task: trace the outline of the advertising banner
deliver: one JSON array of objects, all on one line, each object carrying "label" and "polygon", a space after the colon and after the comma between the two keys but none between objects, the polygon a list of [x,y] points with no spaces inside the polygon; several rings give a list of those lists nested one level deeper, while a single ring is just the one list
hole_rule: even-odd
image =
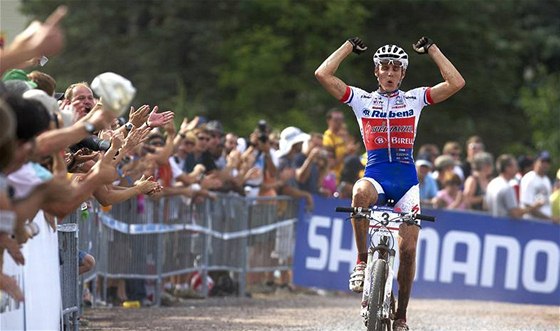
[{"label": "advertising banner", "polygon": [[[420,298],[487,300],[535,304],[560,305],[560,225],[545,222],[494,217],[481,213],[423,209],[421,213],[436,216],[436,223],[422,222],[417,253],[417,267],[412,296]],[[356,262],[357,252],[354,241],[352,227],[347,214],[334,212],[335,206],[350,206],[350,201],[315,197],[315,209],[312,214],[301,211],[296,230],[296,248],[294,256],[294,283],[301,286],[348,291],[348,278]],[[398,258],[394,269],[398,270]]]},{"label": "advertising banner", "polygon": [[4,293],[1,294],[0,305],[0,330],[58,330],[60,324],[61,302],[59,264],[58,243],[57,233],[46,222],[42,211],[40,211],[33,220],[39,227],[39,233],[25,244],[22,249],[25,259],[25,266],[17,266],[7,252],[4,253],[4,274],[15,277],[25,296],[25,302],[18,304]]}]

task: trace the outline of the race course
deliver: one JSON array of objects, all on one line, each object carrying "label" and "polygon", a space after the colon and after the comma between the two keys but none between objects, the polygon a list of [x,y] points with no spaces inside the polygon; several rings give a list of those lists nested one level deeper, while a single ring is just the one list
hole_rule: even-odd
[{"label": "race course", "polygon": [[[171,307],[130,309],[120,308],[98,308],[86,309],[85,317],[89,322],[88,326],[82,326],[80,330],[202,330],[263,331],[267,330],[336,331],[366,330],[359,315],[359,296],[350,294],[332,294],[314,295],[283,292],[270,295],[255,295],[251,298],[210,298],[202,300],[191,299],[183,301]],[[409,325],[412,330],[558,330],[560,323],[560,307],[512,304],[476,301],[423,300],[412,299],[409,309]]]}]

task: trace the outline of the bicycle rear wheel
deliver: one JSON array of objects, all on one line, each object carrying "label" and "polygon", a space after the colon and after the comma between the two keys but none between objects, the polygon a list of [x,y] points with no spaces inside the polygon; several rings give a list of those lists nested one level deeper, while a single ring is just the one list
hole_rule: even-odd
[{"label": "bicycle rear wheel", "polygon": [[368,310],[369,314],[367,328],[368,331],[379,331],[390,330],[387,321],[381,319],[381,314],[383,302],[385,284],[387,275],[387,262],[378,258],[373,264],[371,277],[372,287],[369,294],[368,305]]}]

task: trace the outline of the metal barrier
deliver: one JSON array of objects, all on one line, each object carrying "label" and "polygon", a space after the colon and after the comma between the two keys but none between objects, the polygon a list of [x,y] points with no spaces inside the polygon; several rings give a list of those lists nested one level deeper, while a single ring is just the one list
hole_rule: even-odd
[{"label": "metal barrier", "polygon": [[60,277],[62,293],[62,313],[63,323],[66,330],[74,329],[78,331],[78,319],[80,311],[80,301],[81,299],[78,288],[78,228],[76,224],[72,223],[62,224],[57,226],[60,256],[61,260],[60,273]]},{"label": "metal barrier", "polygon": [[[202,279],[201,294],[207,296],[209,291],[206,282],[208,272],[220,270],[231,273],[239,284],[238,295],[244,295],[247,284],[247,274],[290,270],[294,243],[294,226],[297,216],[299,202],[284,196],[269,198],[246,198],[235,195],[221,194],[214,200],[206,199],[205,203],[197,204],[183,197],[168,197],[157,200],[134,198],[108,208],[102,208],[94,202],[87,212],[79,210],[64,221],[77,224],[79,229],[79,247],[96,258],[96,269],[83,276],[85,281],[101,279],[103,284],[101,296],[107,302],[108,281],[112,279],[142,279],[159,306],[164,279],[171,277],[198,273]],[[68,290],[69,283],[63,283],[63,292]]]}]

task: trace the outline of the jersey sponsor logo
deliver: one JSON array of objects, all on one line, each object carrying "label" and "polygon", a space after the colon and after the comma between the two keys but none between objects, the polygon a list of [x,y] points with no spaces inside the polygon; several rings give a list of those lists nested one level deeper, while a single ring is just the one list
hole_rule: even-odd
[{"label": "jersey sponsor logo", "polygon": [[362,118],[363,138],[367,150],[375,150],[384,148],[401,149],[407,149],[403,151],[407,151],[413,148],[415,135],[415,121],[414,117],[409,117],[405,118],[396,118],[389,121],[378,118]]},{"label": "jersey sponsor logo", "polygon": [[392,137],[391,137],[391,144],[394,145],[413,145],[414,143],[414,139],[412,138]]},{"label": "jersey sponsor logo", "polygon": [[409,99],[416,100],[417,99],[416,96],[415,96],[409,95],[411,96],[405,96],[405,99]]},{"label": "jersey sponsor logo", "polygon": [[381,111],[373,111],[372,113],[372,117],[385,118],[395,118],[410,117],[414,116],[414,111],[411,109],[404,111],[398,111],[400,112],[394,111],[385,112]]},{"label": "jersey sponsor logo", "polygon": [[371,99],[371,96],[369,95],[361,95],[360,98],[365,99]]},{"label": "jersey sponsor logo", "polygon": [[[414,131],[414,126],[412,125],[391,125],[390,132],[396,132],[413,133]],[[383,121],[380,125],[372,126],[371,129],[372,132],[377,132],[382,133],[387,132],[388,128],[385,121]]]},{"label": "jersey sponsor logo", "polygon": [[370,115],[370,111],[368,109],[364,109],[363,108],[362,113],[364,116],[368,116]]},{"label": "jersey sponsor logo", "polygon": [[377,136],[375,139],[375,143],[378,145],[386,145],[387,140],[383,137],[381,136]]},{"label": "jersey sponsor logo", "polygon": [[383,99],[381,97],[377,97],[372,100],[373,105],[382,105],[383,103]]},{"label": "jersey sponsor logo", "polygon": [[404,105],[404,101],[402,97],[403,96],[397,96],[395,101],[395,105]]}]

